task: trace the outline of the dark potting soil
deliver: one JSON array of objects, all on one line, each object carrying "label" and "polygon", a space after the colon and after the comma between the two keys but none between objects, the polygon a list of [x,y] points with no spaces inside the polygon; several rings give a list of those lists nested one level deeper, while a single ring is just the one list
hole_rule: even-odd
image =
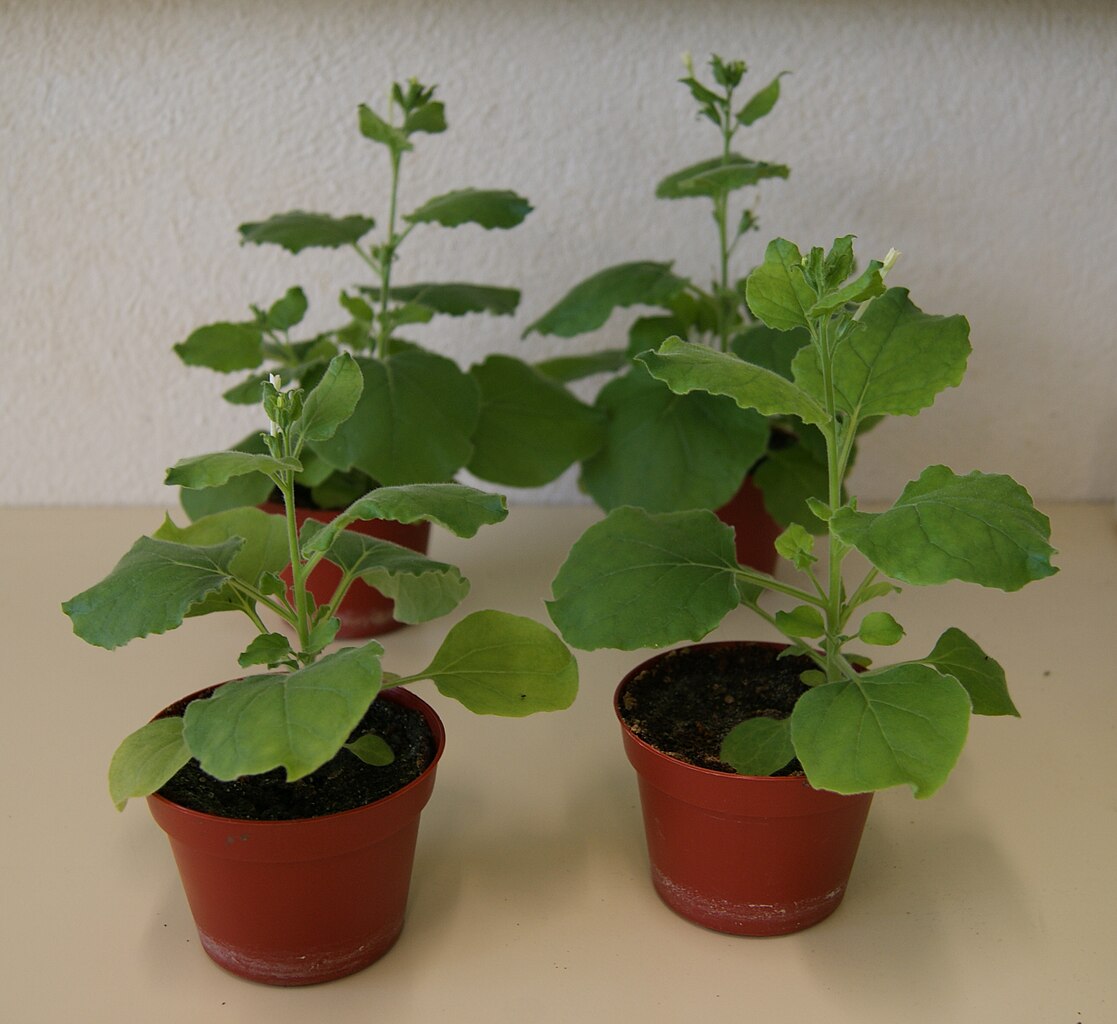
[{"label": "dark potting soil", "polygon": [[[761,645],[709,644],[671,650],[638,675],[626,687],[619,704],[623,720],[640,739],[672,757],[701,768],[733,773],[733,769],[720,759],[720,747],[726,735],[739,723],[750,717],[786,718],[807,687],[800,681],[801,672],[816,667],[809,657],[800,655],[777,658],[778,648]],[[791,775],[803,771],[796,759],[775,775]]]},{"label": "dark potting soil", "polygon": [[[435,751],[434,739],[422,715],[415,709],[404,707],[387,700],[375,700],[349,739],[349,743],[370,730],[384,739],[395,753],[395,760],[388,766],[371,766],[345,749],[316,771],[290,784],[283,768],[225,783],[207,775],[193,759],[159,790],[160,795],[187,808],[220,816],[250,820],[289,820],[318,816],[353,809],[390,795],[418,777],[430,763]],[[172,710],[181,715],[184,706]]]}]

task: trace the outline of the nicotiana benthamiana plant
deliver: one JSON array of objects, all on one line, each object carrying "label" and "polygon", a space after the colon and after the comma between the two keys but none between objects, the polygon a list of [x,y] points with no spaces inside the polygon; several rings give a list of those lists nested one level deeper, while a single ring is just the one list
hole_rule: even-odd
[{"label": "nicotiana benthamiana plant", "polygon": [[[464,467],[485,480],[512,486],[536,486],[552,479],[599,444],[599,416],[558,382],[515,358],[494,354],[465,372],[451,359],[421,347],[409,335],[437,316],[462,317],[475,312],[507,317],[517,310],[521,293],[515,288],[467,282],[399,281],[400,254],[417,228],[473,226],[502,231],[519,226],[533,209],[527,199],[508,189],[462,188],[440,194],[410,209],[403,205],[403,167],[422,137],[447,131],[445,105],[435,98],[435,88],[413,80],[392,85],[385,116],[360,104],[357,123],[362,136],[384,149],[388,167],[381,232],[373,238],[376,220],[365,213],[344,216],[293,210],[239,226],[242,244],[276,245],[294,255],[312,249],[345,249],[371,281],[343,287],[338,298],[344,315],[341,325],[299,338],[295,335],[309,310],[305,290],[295,286],[266,308],[253,306],[246,321],[209,323],[174,347],[183,362],[227,373],[249,371],[249,375],[223,395],[229,402],[256,404],[261,383],[273,373],[308,390],[320,379],[331,359],[342,350],[355,356],[365,387],[354,414],[328,439],[307,442],[297,478],[320,508],[339,508],[378,484],[449,481]],[[265,501],[273,484],[263,473],[247,473],[216,489],[182,492],[183,505],[191,517]],[[263,454],[263,444],[254,433],[234,448]]]},{"label": "nicotiana benthamiana plant", "polygon": [[[432,521],[464,538],[507,517],[505,498],[451,482],[380,487],[354,501],[328,525],[312,521],[296,526],[293,488],[311,444],[326,443],[357,406],[365,381],[353,356],[335,355],[312,390],[284,389],[278,374],[261,384],[270,432],[262,436],[265,453],[226,451],[181,460],[167,472],[166,483],[187,488],[217,487],[242,474],[261,473],[283,495],[284,516],[242,507],[207,515],[184,527],[168,518],[151,536],[141,537],[104,580],[63,604],[78,637],[109,650],[133,639],[174,629],[190,617],[231,610],[245,613],[257,633],[239,657],[240,667],[272,669],[224,684],[209,697],[189,703],[183,716],[156,719],[125,738],[112,759],[109,788],[116,805],[156,791],[193,757],[209,775],[223,781],[284,768],[289,782],[302,778],[346,749],[372,764],[390,763],[393,752],[378,736],[367,734],[348,744],[348,738],[382,689],[426,679],[474,712],[518,717],[568,707],[577,692],[577,667],[569,651],[551,630],[528,618],[492,610],[473,612],[451,628],[428,666],[414,674],[392,674],[382,667],[383,646],[376,641],[324,653],[338,631],[337,608],[352,582],[361,578],[394,600],[397,620],[421,623],[449,613],[465,598],[470,586],[457,568],[391,543],[343,529],[357,519],[382,518],[401,522]],[[340,567],[342,577],[330,601],[317,607],[305,580],[323,558]],[[269,614],[286,625],[286,632],[273,631],[264,622]],[[290,594],[279,573],[290,564],[293,578]]]},{"label": "nicotiana benthamiana plant", "polygon": [[710,58],[711,83],[699,81],[688,56],[683,83],[696,103],[698,116],[716,127],[720,147],[712,156],[667,175],[656,185],[655,196],[668,200],[698,200],[711,213],[713,279],[707,286],[679,273],[671,260],[641,260],[609,266],[579,283],[523,332],[571,338],[598,331],[622,307],[651,306],[658,312],[639,316],[630,326],[627,346],[541,362],[540,368],[566,381],[601,372],[616,373],[599,391],[595,405],[605,421],[603,444],[581,463],[581,486],[605,510],[629,504],[657,511],[720,507],[731,499],[751,470],[772,515],[781,523],[802,519],[805,499],[826,493],[825,446],[816,429],[791,416],[769,418],[706,391],[677,396],[652,377],[636,356],[672,335],[723,352],[731,351],[776,371],[786,367],[805,336],[773,331],[749,316],[744,299],[744,280],[733,273],[740,245],[759,227],[754,200],[739,202],[768,180],[789,178],[787,165],[747,158],[735,149],[741,135],[771,113],[780,96],[782,72],[743,101],[737,97],[748,70],[744,61],[727,61],[716,55]]},{"label": "nicotiana benthamiana plant", "polygon": [[[891,646],[902,638],[903,627],[889,611],[868,609],[872,602],[897,590],[896,584],[928,585],[957,580],[1010,591],[1053,573],[1048,520],[1034,506],[1026,490],[1008,476],[973,471],[960,476],[942,464],[929,467],[883,512],[864,511],[842,490],[854,441],[866,419],[916,414],[963,377],[971,347],[965,317],[927,315],[911,302],[906,289],[884,285],[896,253],[856,273],[851,236],[803,255],[793,243],[777,238],[747,280],[746,299],[753,314],[774,331],[798,331],[807,339],[783,373],[740,357],[671,338],[638,359],[674,393],[711,392],[768,416],[793,416],[819,430],[825,442],[828,497],[809,501],[809,513],[829,541],[824,561],[807,523],[791,523],[776,542],[794,582],[735,563],[732,530],[703,510],[653,515],[631,507],[616,509],[577,540],[556,579],[550,613],[568,642],[585,649],[655,647],[704,637],[733,607],[746,606],[785,635],[791,653],[806,655],[816,664],[802,679],[807,686],[788,719],[751,718],[725,737],[721,757],[742,774],[769,775],[797,758],[812,786],[848,794],[907,784],[922,798],[944,782],[964,744],[971,714],[1016,715],[1002,669],[961,628],[949,627],[925,657],[881,667],[848,650],[850,643]],[[767,593],[791,600],[786,610],[769,611],[761,601]],[[868,563],[855,570],[855,551]]]}]

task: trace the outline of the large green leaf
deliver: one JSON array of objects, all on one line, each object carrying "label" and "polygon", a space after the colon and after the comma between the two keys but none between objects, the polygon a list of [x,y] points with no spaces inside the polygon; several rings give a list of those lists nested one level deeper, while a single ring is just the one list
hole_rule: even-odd
[{"label": "large green leaf", "polygon": [[538,371],[555,380],[568,383],[601,373],[612,373],[627,365],[629,361],[627,352],[622,349],[610,349],[582,355],[556,357],[536,363],[535,367]]},{"label": "large green leaf", "polygon": [[297,428],[306,440],[312,442],[328,441],[335,433],[339,425],[349,418],[355,409],[363,388],[363,375],[354,358],[347,353],[342,353],[332,359],[322,378],[306,397],[304,405],[297,422]]},{"label": "large green leaf", "polygon": [[314,771],[338,752],[380,689],[382,647],[374,641],[359,647],[345,648],[293,673],[250,677],[220,686],[209,699],[192,701],[186,708],[184,734],[188,745],[204,771],[218,779],[229,780],[285,767],[287,780],[292,782]]},{"label": "large green leaf", "polygon": [[[858,327],[835,350],[833,362],[834,387],[838,410],[862,418],[883,415],[914,415],[932,404],[936,395],[945,388],[960,384],[971,348],[968,339],[969,325],[963,316],[945,317],[925,314],[909,300],[907,289],[893,288],[870,303]],[[798,353],[792,366],[796,383],[817,397],[824,394],[823,378],[816,350],[807,346]]]},{"label": "large green leaf", "polygon": [[915,585],[932,585],[956,579],[1009,591],[1058,571],[1050,563],[1050,521],[1035,508],[1027,491],[1008,476],[974,472],[960,478],[945,466],[931,466],[906,487],[893,507],[882,513],[860,512],[848,507],[836,511],[830,525],[842,540],[859,550],[887,576]]},{"label": "large green leaf", "polygon": [[824,454],[821,459],[804,444],[794,443],[785,447],[770,449],[753,472],[753,479],[763,494],[765,510],[780,524],[798,523],[812,533],[820,534],[826,531],[826,525],[811,512],[807,499],[827,500],[829,483],[828,470]]},{"label": "large green leaf", "polygon": [[296,210],[275,215],[264,221],[241,224],[238,229],[244,244],[276,244],[290,252],[296,254],[307,248],[338,248],[354,244],[375,226],[372,218],[356,215],[339,218],[324,214]]},{"label": "large green leaf", "polygon": [[129,735],[118,747],[111,760],[109,771],[109,783],[110,795],[118,810],[123,810],[128,799],[148,796],[158,790],[190,760],[191,754],[183,738],[183,720],[179,717],[166,717],[150,722]]},{"label": "large green leaf", "polygon": [[671,273],[671,264],[644,261],[621,264],[604,269],[576,285],[548,311],[524,330],[523,337],[535,331],[544,335],[571,337],[592,331],[603,325],[616,308],[638,305],[661,305],[685,288],[689,282]]},{"label": "large green leaf", "polygon": [[[435,561],[422,554],[387,541],[350,531],[342,531],[334,536],[325,557],[351,575],[357,576],[395,602],[393,615],[398,621],[412,624],[431,620],[446,614],[456,608],[469,592],[469,584],[455,566]],[[303,535],[308,541],[326,528],[309,519],[303,526]]]},{"label": "large green leaf", "polygon": [[984,652],[975,641],[958,628],[950,628],[942,634],[931,653],[922,662],[955,677],[965,688],[970,696],[974,713],[984,715],[1009,715],[1019,717],[1019,713],[1008,692],[1004,670],[998,663]]},{"label": "large green leaf", "polygon": [[241,538],[245,542],[229,564],[229,571],[236,579],[255,587],[264,573],[279,573],[288,565],[290,558],[285,520],[282,516],[268,514],[256,508],[240,507],[205,516],[184,527],[178,526],[168,515],[158,530],[153,534],[153,538],[193,546],[209,546],[222,543],[231,538]]},{"label": "large green leaf", "polygon": [[238,537],[214,545],[195,546],[154,539],[142,536],[103,580],[63,604],[63,610],[72,620],[74,632],[86,642],[111,650],[136,638],[162,633],[179,626],[191,607],[222,587],[233,578],[232,561],[245,542]]},{"label": "large green leaf", "polygon": [[454,227],[467,223],[473,223],[487,229],[508,229],[520,224],[532,210],[532,206],[525,198],[507,190],[480,190],[469,188],[450,192],[431,199],[403,218],[412,223],[427,223],[434,222],[446,227]]},{"label": "large green leaf", "polygon": [[571,705],[577,693],[578,679],[577,665],[569,650],[553,632],[531,619],[498,611],[473,612],[450,630],[431,663],[420,675],[433,680],[442,694],[457,700],[474,713],[521,717],[542,711],[563,710]]},{"label": "large green leaf", "polygon": [[469,370],[481,392],[481,415],[473,440],[475,451],[467,469],[482,479],[510,486],[536,487],[555,479],[572,464],[589,456],[602,445],[604,416],[600,411],[581,402],[560,384],[520,360],[500,355],[493,355]]},{"label": "large green leaf", "polygon": [[784,331],[808,326],[807,312],[816,302],[817,297],[803,275],[801,253],[794,243],[778,237],[768,244],[763,262],[749,274],[746,284],[746,302],[753,314],[767,326]]},{"label": "large green leaf", "polygon": [[[193,520],[231,508],[258,505],[267,500],[276,486],[266,474],[256,472],[233,477],[221,486],[201,489],[181,488],[179,494],[180,501],[185,512]],[[260,433],[254,432],[229,450],[247,452],[255,454],[267,454],[267,447]]]},{"label": "large green leaf", "polygon": [[167,470],[165,484],[190,488],[205,488],[223,485],[235,477],[252,473],[274,475],[286,471],[299,471],[302,464],[296,459],[288,457],[276,458],[271,455],[229,450],[183,459]]},{"label": "large green leaf", "polygon": [[599,451],[582,464],[582,486],[603,509],[634,505],[653,511],[670,511],[694,508],[715,508],[727,502],[737,490],[747,471],[764,452],[768,436],[767,421],[755,412],[740,409],[728,398],[701,393],[680,396],[652,378],[641,366],[635,366],[629,373],[608,383],[599,394],[596,405],[607,414],[605,443]]},{"label": "large green leaf", "polygon": [[512,315],[516,310],[521,296],[518,289],[473,284],[461,282],[421,283],[390,288],[390,296],[393,300],[417,304],[445,315],[460,316],[472,313],[489,313],[493,315]]},{"label": "large green leaf", "polygon": [[553,584],[554,600],[547,604],[552,618],[568,642],[581,649],[659,647],[685,640],[700,641],[739,601],[733,531],[710,512],[697,510],[654,515],[628,506],[611,511],[602,521],[590,527],[575,543]]},{"label": "large green leaf", "polygon": [[792,363],[795,356],[803,347],[810,344],[810,334],[804,327],[785,331],[773,329],[761,324],[751,324],[740,330],[731,343],[731,350],[745,362],[768,369],[789,381],[793,380]]},{"label": "large green leaf", "polygon": [[665,178],[656,186],[655,197],[670,199],[719,196],[741,188],[754,185],[765,179],[777,177],[786,179],[790,172],[786,166],[755,161],[734,153],[705,160],[673,173]]},{"label": "large green leaf", "polygon": [[966,739],[970,713],[970,699],[958,680],[925,665],[904,664],[859,677],[856,682],[844,681],[815,686],[800,697],[791,715],[791,734],[796,753],[812,786],[846,794],[873,791],[903,784],[911,785],[917,797],[927,797],[940,787],[955,764]]},{"label": "large green leaf", "polygon": [[398,351],[383,361],[364,357],[357,358],[364,377],[364,389],[353,416],[342,425],[331,440],[316,445],[316,450],[339,468],[357,467],[383,484],[401,484],[416,481],[447,481],[470,460],[473,450],[471,439],[479,417],[480,400],[476,383],[450,359],[417,349]]},{"label": "large green leaf", "polygon": [[263,358],[261,328],[254,323],[239,323],[219,322],[200,327],[194,331],[182,342],[174,346],[174,350],[185,364],[206,367],[222,372],[255,369]]},{"label": "large green leaf", "polygon": [[327,550],[340,531],[356,520],[386,519],[403,523],[430,521],[461,537],[470,538],[483,526],[501,522],[508,516],[505,497],[455,483],[438,483],[379,487],[355,501],[322,529],[315,529],[313,538],[307,537],[306,550],[310,552]]},{"label": "large green leaf", "polygon": [[808,392],[769,369],[745,362],[736,356],[669,337],[657,352],[647,352],[638,357],[647,367],[652,376],[663,381],[677,394],[701,391],[730,398],[743,409],[754,409],[765,416],[794,415],[807,423],[819,425],[828,422],[825,408]]}]

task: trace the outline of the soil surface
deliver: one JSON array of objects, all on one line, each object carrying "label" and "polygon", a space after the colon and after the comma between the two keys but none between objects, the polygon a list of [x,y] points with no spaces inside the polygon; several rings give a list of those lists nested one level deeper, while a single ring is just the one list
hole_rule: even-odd
[{"label": "soil surface", "polygon": [[[761,645],[709,644],[671,650],[633,679],[626,688],[619,703],[623,720],[640,739],[674,758],[699,767],[734,774],[734,770],[719,758],[722,740],[741,721],[753,717],[787,718],[806,686],[800,680],[801,672],[816,667],[807,656],[776,657],[780,648]],[[775,775],[801,774],[801,767],[796,759]]]},{"label": "soil surface", "polygon": [[[223,783],[204,773],[193,759],[159,791],[160,795],[188,808],[221,816],[250,820],[290,820],[317,816],[353,809],[389,795],[417,778],[430,763],[435,751],[434,739],[421,713],[386,700],[376,700],[349,738],[349,743],[370,730],[383,738],[397,755],[390,766],[372,766],[345,750],[316,771],[290,784],[284,768]],[[168,710],[181,715],[184,704]]]}]

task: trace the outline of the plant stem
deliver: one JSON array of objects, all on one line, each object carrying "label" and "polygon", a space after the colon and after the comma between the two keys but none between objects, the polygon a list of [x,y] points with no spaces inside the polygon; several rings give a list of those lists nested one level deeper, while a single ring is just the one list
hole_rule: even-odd
[{"label": "plant stem", "polygon": [[380,263],[380,276],[381,280],[379,329],[377,344],[377,357],[383,361],[388,355],[388,346],[391,330],[388,318],[392,266],[397,248],[401,239],[396,236],[396,224],[399,176],[402,152],[393,147],[390,152],[391,176],[387,240],[383,248]]}]

